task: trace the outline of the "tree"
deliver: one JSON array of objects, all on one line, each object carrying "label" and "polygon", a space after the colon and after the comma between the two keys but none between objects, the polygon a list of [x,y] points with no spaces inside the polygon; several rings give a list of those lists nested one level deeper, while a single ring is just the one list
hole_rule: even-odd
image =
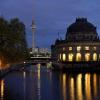
[{"label": "tree", "polygon": [[17,18],[12,19],[9,21],[5,20],[4,18],[0,18],[0,57],[3,57],[6,61],[10,62],[12,62],[10,61],[17,62],[27,59],[28,55],[28,51],[27,47],[26,38],[25,26],[24,23],[23,23]]}]

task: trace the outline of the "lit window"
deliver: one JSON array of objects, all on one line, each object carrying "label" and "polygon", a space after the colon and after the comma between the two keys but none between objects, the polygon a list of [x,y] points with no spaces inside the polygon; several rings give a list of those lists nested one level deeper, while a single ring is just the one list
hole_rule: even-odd
[{"label": "lit window", "polygon": [[86,45],[85,50],[89,50],[89,46],[87,46]]},{"label": "lit window", "polygon": [[76,56],[76,61],[81,61],[81,53],[77,53]]},{"label": "lit window", "polygon": [[63,56],[63,61],[66,61],[66,54],[61,55]]},{"label": "lit window", "polygon": [[63,51],[65,51],[65,47],[63,47]]},{"label": "lit window", "polygon": [[80,51],[81,50],[81,46],[77,46],[77,51]]},{"label": "lit window", "polygon": [[97,61],[97,54],[95,52],[93,55],[93,61]]},{"label": "lit window", "polygon": [[85,56],[85,61],[90,61],[90,53],[86,53]]},{"label": "lit window", "polygon": [[72,47],[69,47],[69,50],[72,50]]},{"label": "lit window", "polygon": [[96,47],[93,47],[94,50],[96,50]]},{"label": "lit window", "polygon": [[68,61],[73,61],[73,54],[71,52],[68,56]]}]

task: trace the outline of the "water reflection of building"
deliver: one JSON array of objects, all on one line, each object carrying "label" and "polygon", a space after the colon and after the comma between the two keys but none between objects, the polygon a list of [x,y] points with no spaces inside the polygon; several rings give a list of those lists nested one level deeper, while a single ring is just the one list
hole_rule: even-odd
[{"label": "water reflection of building", "polygon": [[5,84],[4,80],[1,80],[0,83],[0,100],[4,100],[4,88]]},{"label": "water reflection of building", "polygon": [[75,62],[84,61],[99,61],[100,59],[100,40],[96,30],[96,27],[92,24],[89,22],[88,22],[86,18],[77,18],[76,21],[67,28],[67,32],[66,35],[65,40],[63,40],[57,39],[54,45],[51,46],[52,52],[52,58],[54,61],[61,62],[68,62],[66,61],[70,62],[77,61]]},{"label": "water reflection of building", "polygon": [[41,100],[41,91],[40,93],[41,87],[41,79],[40,81],[41,75],[40,66],[42,65],[39,64],[37,65],[38,69],[37,68],[38,72],[37,75],[38,73],[37,78],[38,78],[37,81],[37,88],[38,96],[38,100]]},{"label": "water reflection of building", "polygon": [[85,73],[87,74],[82,74],[72,75],[64,74],[62,75],[61,73],[62,79],[61,77],[60,83],[62,87],[63,99],[61,100],[99,100],[98,98],[100,97],[98,96],[100,91],[99,85],[100,85],[99,81],[98,83],[100,77],[96,77],[99,75],[95,74],[91,74]]}]

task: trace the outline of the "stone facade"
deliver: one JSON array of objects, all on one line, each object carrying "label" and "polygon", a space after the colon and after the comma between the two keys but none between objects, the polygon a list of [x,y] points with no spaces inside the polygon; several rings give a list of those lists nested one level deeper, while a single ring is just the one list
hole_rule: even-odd
[{"label": "stone facade", "polygon": [[96,27],[92,24],[89,22],[88,22],[86,18],[77,18],[75,22],[68,27],[67,30],[65,40],[61,40],[57,39],[54,45],[51,46],[51,50],[52,54],[51,53],[52,59],[53,61],[62,62],[71,62],[78,61],[76,62],[83,61],[100,61],[100,40],[96,30]]}]

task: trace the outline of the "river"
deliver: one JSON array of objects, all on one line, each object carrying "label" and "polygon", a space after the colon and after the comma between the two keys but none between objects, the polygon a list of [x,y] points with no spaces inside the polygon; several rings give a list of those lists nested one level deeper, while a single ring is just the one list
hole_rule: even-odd
[{"label": "river", "polygon": [[24,70],[16,71],[12,72],[7,75],[1,80],[0,81],[0,100],[100,100],[100,74],[92,73],[93,74],[88,73],[70,74],[68,73],[56,72],[49,69],[48,66],[42,66],[39,64],[35,65],[31,65],[27,66]]}]

